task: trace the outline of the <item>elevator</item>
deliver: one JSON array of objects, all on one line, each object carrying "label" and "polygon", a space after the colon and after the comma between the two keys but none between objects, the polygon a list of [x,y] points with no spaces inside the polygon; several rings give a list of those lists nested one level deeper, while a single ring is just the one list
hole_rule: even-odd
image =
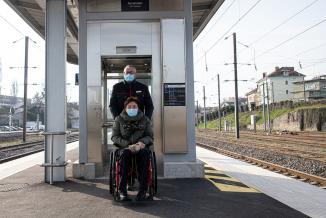
[{"label": "elevator", "polygon": [[[108,154],[115,149],[111,140],[112,127],[114,123],[113,116],[109,108],[110,98],[114,85],[124,80],[123,73],[124,67],[127,65],[132,65],[137,69],[136,80],[149,87],[148,88],[150,93],[157,93],[153,91],[152,80],[152,56],[106,56],[102,58],[102,69],[103,77],[102,88],[103,104],[102,122],[103,120],[102,129],[102,143],[107,150],[103,154]],[[103,159],[105,163],[108,163],[109,155],[104,155]],[[108,169],[107,164],[104,164],[104,174],[107,175]],[[153,125],[154,129],[156,127]]]},{"label": "elevator", "polygon": [[[134,8],[130,11],[121,9],[121,1],[88,0],[80,3],[79,8],[80,15],[79,19],[80,39],[79,57],[80,75],[80,132],[79,163],[74,164],[73,173],[75,177],[91,178],[107,176],[108,156],[113,147],[111,140],[111,129],[114,121],[108,107],[113,85],[123,80],[123,68],[127,65],[134,65],[137,71],[136,80],[148,86],[153,101],[154,109],[152,118],[154,138],[154,148],[157,160],[157,167],[159,176],[167,178],[203,177],[203,164],[196,159],[194,128],[192,39],[191,1],[169,1],[168,8],[162,0],[150,1],[149,6],[144,8]],[[133,3],[127,7],[133,7]]]}]

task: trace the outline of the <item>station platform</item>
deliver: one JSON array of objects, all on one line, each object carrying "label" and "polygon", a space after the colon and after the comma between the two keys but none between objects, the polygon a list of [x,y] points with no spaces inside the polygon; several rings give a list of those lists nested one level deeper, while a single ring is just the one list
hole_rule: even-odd
[{"label": "station platform", "polygon": [[[71,163],[67,168],[68,181],[64,183],[57,183],[50,185],[43,182],[43,169],[36,164],[42,163],[44,155],[42,152],[0,165],[0,217],[307,217],[306,215],[288,206],[261,192],[258,186],[245,184],[235,177],[228,173],[229,169],[225,170],[220,166],[216,167],[215,158],[217,154],[197,147],[198,157],[207,163],[205,170],[206,178],[200,179],[159,179],[158,184],[158,193],[154,201],[115,203],[109,192],[109,181],[105,177],[93,180],[79,180],[71,178]],[[78,156],[78,142],[68,144],[67,158],[74,162]],[[132,198],[137,193],[131,193]],[[228,164],[224,159],[224,164]]]}]

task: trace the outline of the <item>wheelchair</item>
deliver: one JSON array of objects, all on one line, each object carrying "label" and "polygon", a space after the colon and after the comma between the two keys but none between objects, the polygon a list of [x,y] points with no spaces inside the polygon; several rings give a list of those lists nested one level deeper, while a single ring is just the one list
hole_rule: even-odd
[{"label": "wheelchair", "polygon": [[[119,201],[120,199],[119,195],[120,173],[119,174],[120,169],[119,152],[122,149],[117,149],[113,151],[112,151],[110,155],[110,193],[112,194],[115,201]],[[147,172],[147,186],[148,200],[153,200],[154,195],[157,193],[157,175],[156,158],[155,153],[152,149],[148,148],[149,156],[149,160]],[[131,161],[131,165],[128,170],[127,183],[133,185],[134,181],[138,179],[138,175],[136,157],[134,154]]]}]

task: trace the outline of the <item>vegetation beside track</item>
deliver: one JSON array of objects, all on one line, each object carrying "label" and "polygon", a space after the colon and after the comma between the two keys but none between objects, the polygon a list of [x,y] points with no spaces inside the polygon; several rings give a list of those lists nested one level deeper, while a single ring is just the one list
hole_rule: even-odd
[{"label": "vegetation beside track", "polygon": [[[289,108],[277,109],[271,110],[270,115],[270,119],[273,120],[283,115],[303,109],[313,109],[326,108],[326,104],[317,104],[315,105],[301,106],[293,108]],[[243,112],[239,113],[240,127],[240,128],[245,129],[250,123],[251,122],[250,117],[252,115],[256,115],[257,117],[257,124],[263,124],[263,111],[249,111],[247,112]],[[208,121],[207,124],[207,128],[213,129],[217,129],[218,127],[219,119],[213,119],[215,120]],[[234,125],[234,113],[231,113],[226,116],[222,118],[222,128],[224,120],[227,120],[231,122],[232,126]],[[204,128],[204,123],[200,123],[198,127],[200,128]]]}]

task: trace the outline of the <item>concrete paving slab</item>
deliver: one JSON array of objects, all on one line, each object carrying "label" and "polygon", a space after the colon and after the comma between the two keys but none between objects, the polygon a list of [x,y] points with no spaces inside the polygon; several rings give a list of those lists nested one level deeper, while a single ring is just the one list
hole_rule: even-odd
[{"label": "concrete paving slab", "polygon": [[209,165],[217,169],[221,169],[226,174],[239,180],[243,183],[291,207],[309,216],[322,218],[326,217],[326,191],[320,188],[291,178],[247,163],[239,160],[228,157],[206,149],[197,146],[197,157]]},{"label": "concrete paving slab", "polygon": [[[112,197],[109,192],[109,185],[107,179],[86,180],[79,180],[70,178],[66,183],[57,183],[53,186],[43,183],[43,169],[38,166],[34,166],[4,179],[0,180],[0,189],[6,185],[6,189],[0,190],[0,217],[307,217],[301,213],[292,209],[285,205],[259,192],[240,192],[221,189],[217,186],[207,179],[160,179],[158,185],[158,194],[153,201],[137,203],[138,202],[122,203],[114,202]],[[69,151],[67,155],[72,160],[76,159],[78,152],[77,150]],[[219,171],[213,176],[219,176],[221,181],[223,177]],[[71,172],[71,166],[69,166],[66,172]],[[234,185],[238,183],[234,182],[225,184]],[[135,193],[133,192],[130,197],[134,197]],[[210,169],[209,173],[215,173]]]}]

